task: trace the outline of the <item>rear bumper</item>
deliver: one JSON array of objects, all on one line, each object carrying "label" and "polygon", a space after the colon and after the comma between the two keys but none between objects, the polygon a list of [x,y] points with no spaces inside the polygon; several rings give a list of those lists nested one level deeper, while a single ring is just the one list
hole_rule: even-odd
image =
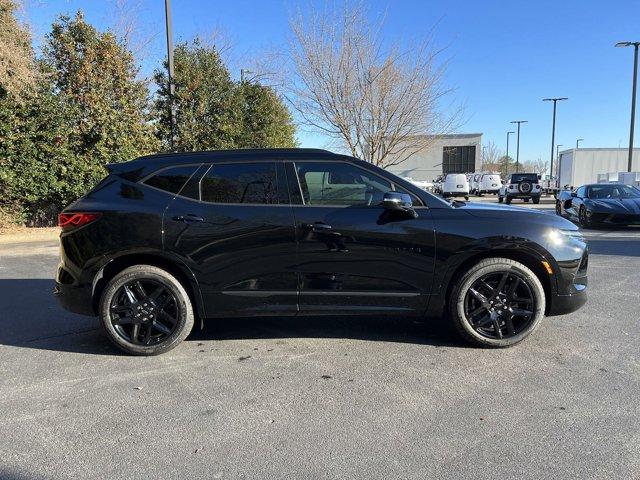
[{"label": "rear bumper", "polygon": [[538,198],[541,196],[541,192],[527,194],[517,193],[511,193],[507,192],[505,196],[509,198],[515,199],[526,198]]},{"label": "rear bumper", "polygon": [[61,265],[58,269],[54,290],[54,295],[61,306],[68,311],[79,314],[89,316],[95,316],[96,314],[93,307],[91,287],[79,285],[66,269]]}]

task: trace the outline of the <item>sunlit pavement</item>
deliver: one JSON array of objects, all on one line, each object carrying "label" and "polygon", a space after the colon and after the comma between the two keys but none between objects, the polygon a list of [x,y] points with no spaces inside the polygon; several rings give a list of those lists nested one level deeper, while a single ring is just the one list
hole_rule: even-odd
[{"label": "sunlit pavement", "polygon": [[61,311],[52,298],[52,278],[57,260],[57,244],[51,241],[0,245],[0,479],[194,478],[416,478],[578,478],[583,479],[640,478],[640,375],[638,314],[640,275],[640,234],[634,229],[586,231],[591,251],[588,304],[575,314],[547,319],[534,335],[514,348],[502,350],[475,349],[460,343],[442,322],[418,322],[410,319],[350,318],[248,318],[212,322],[176,349],[158,358],[125,357],[109,345],[95,320]]}]

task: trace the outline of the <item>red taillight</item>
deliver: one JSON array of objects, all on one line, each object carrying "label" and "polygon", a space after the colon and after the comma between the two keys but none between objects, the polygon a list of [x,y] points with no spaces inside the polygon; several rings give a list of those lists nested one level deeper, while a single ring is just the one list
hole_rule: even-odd
[{"label": "red taillight", "polygon": [[58,221],[58,225],[64,230],[75,228],[86,225],[98,219],[101,214],[97,213],[88,213],[75,212],[71,213],[63,213],[59,214]]}]

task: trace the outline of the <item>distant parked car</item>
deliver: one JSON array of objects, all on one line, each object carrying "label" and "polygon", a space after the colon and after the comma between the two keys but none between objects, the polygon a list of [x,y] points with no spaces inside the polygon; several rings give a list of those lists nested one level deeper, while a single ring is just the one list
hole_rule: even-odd
[{"label": "distant parked car", "polygon": [[442,188],[442,195],[444,198],[451,197],[464,197],[467,201],[469,198],[469,183],[466,175],[458,173],[450,173],[445,176]]},{"label": "distant parked car", "polygon": [[625,225],[640,224],[640,190],[635,187],[622,184],[601,184],[584,185],[573,191],[561,191],[556,201],[556,213],[561,216],[565,216],[577,220],[583,226],[588,227],[603,224]]},{"label": "distant parked car", "polygon": [[500,188],[498,202],[501,203],[504,201],[509,205],[513,199],[521,199],[525,202],[529,202],[530,198],[536,204],[540,203],[540,198],[542,191],[539,182],[539,176],[535,173],[512,173],[507,179],[506,183]]}]

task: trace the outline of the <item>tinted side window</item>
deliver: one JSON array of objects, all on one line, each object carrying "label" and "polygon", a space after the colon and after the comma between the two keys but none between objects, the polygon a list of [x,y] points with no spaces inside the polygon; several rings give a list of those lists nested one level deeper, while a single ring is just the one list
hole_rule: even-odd
[{"label": "tinted side window", "polygon": [[239,163],[233,164],[213,165],[201,180],[201,191],[202,201],[217,203],[278,204],[278,188],[276,163]]},{"label": "tinted side window", "polygon": [[328,162],[308,163],[296,163],[297,173],[305,203],[309,205],[378,205],[382,200],[384,193],[392,190],[391,183],[376,175],[358,167],[346,163]]},{"label": "tinted side window", "polygon": [[586,187],[583,186],[583,187],[578,188],[577,192],[576,193],[578,197],[583,198],[585,197],[586,191]]},{"label": "tinted side window", "polygon": [[194,165],[190,166],[181,166],[164,169],[146,180],[144,183],[159,189],[175,194],[177,194],[197,169],[199,165]]}]

